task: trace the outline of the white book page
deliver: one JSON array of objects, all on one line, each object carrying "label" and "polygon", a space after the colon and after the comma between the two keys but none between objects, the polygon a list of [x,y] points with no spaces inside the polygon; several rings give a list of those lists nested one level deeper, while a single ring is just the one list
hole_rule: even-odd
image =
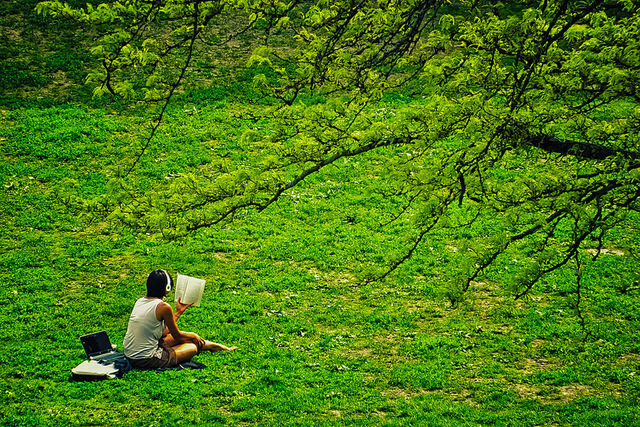
[{"label": "white book page", "polygon": [[176,303],[179,299],[184,304],[189,304],[193,303],[193,306],[200,306],[205,286],[205,280],[188,276],[178,274],[176,284],[175,299]]}]

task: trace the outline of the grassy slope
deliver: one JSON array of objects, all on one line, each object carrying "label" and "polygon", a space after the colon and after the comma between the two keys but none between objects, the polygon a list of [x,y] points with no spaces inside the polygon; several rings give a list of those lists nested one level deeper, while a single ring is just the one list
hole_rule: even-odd
[{"label": "grassy slope", "polygon": [[[396,274],[383,283],[362,284],[356,279],[401,246],[393,230],[378,229],[379,211],[385,209],[384,201],[358,184],[383,153],[333,168],[310,180],[259,216],[250,212],[233,223],[192,236],[189,240],[165,242],[111,228],[97,217],[91,224],[78,214],[76,197],[105,193],[110,169],[136,129],[136,118],[124,112],[85,107],[51,100],[70,95],[51,91],[38,101],[39,83],[26,90],[24,82],[6,90],[0,117],[0,289],[2,336],[0,347],[1,420],[2,424],[88,424],[163,425],[173,423],[229,424],[288,423],[477,425],[494,424],[635,424],[640,384],[638,291],[623,295],[616,290],[617,285],[634,279],[637,266],[627,257],[608,255],[586,273],[610,278],[605,284],[588,280],[583,306],[590,335],[587,341],[571,303],[571,271],[549,278],[529,301],[514,302],[493,282],[477,283],[461,305],[452,309],[441,295],[441,273],[458,260],[452,246],[457,236],[442,231]],[[94,383],[69,383],[70,370],[84,358],[78,335],[105,328],[120,346],[132,302],[140,295],[147,272],[158,267],[203,277],[209,281],[202,307],[191,310],[180,320],[183,328],[242,349],[234,354],[201,355],[196,359],[208,365],[207,370],[166,373],[131,372],[122,380]],[[141,165],[141,178],[151,181],[196,167],[206,160],[209,147],[232,150],[245,123],[229,118],[237,96],[233,88],[202,93],[177,103],[160,139]],[[495,273],[496,282],[508,273]],[[196,106],[197,115],[184,113]]]}]

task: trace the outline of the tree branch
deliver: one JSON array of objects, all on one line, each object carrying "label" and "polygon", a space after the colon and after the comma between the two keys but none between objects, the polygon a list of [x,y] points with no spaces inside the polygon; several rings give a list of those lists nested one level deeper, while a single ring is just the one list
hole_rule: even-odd
[{"label": "tree branch", "polygon": [[562,154],[569,154],[581,158],[591,160],[603,160],[610,156],[621,155],[633,160],[640,160],[640,153],[627,150],[610,147],[571,140],[561,139],[548,135],[537,135],[531,137],[530,141],[531,145],[548,152],[552,152]]}]

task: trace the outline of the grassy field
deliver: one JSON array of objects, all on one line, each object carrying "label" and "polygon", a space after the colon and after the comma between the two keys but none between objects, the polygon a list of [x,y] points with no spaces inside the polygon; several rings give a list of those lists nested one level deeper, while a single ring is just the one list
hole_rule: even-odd
[{"label": "grassy field", "polygon": [[[136,139],[146,123],[141,112],[88,100],[78,68],[87,59],[71,38],[76,28],[58,28],[65,56],[53,50],[54,40],[42,44],[37,32],[11,31],[0,46],[10,60],[2,63],[0,114],[0,320],[0,422],[4,425],[146,425],[288,425],[640,425],[640,300],[638,290],[624,291],[638,281],[639,262],[618,245],[622,239],[638,242],[621,227],[605,243],[606,252],[596,262],[585,265],[582,298],[577,306],[574,273],[569,267],[546,277],[527,299],[515,301],[507,290],[512,260],[498,264],[487,280],[475,283],[458,304],[452,306],[446,292],[452,273],[463,259],[458,248],[467,231],[453,228],[433,232],[411,259],[383,281],[365,282],[408,245],[400,237],[410,224],[381,225],[393,216],[393,203],[375,190],[385,185],[373,172],[394,153],[382,151],[341,162],[308,179],[260,214],[249,210],[228,223],[174,241],[128,230],[88,208],[86,201],[114,194],[110,178],[136,150]],[[70,381],[70,370],[85,358],[78,336],[104,329],[120,348],[133,302],[143,294],[146,275],[158,267],[208,280],[202,307],[189,309],[178,325],[220,343],[239,346],[238,352],[198,355],[196,360],[207,365],[205,370],[127,373],[122,379],[89,383]],[[237,115],[252,99],[243,80],[237,84],[200,90],[176,99],[158,136],[136,170],[136,186],[144,190],[196,170],[218,154],[242,160],[241,135],[253,125]],[[16,1],[3,4],[3,26],[23,9]],[[47,23],[33,16],[21,23],[47,29]],[[39,54],[22,57],[18,44]]]},{"label": "grassy field", "polygon": [[[476,283],[459,305],[452,307],[444,296],[446,270],[458,262],[453,231],[435,233],[414,257],[384,281],[369,283],[360,280],[404,246],[396,228],[378,226],[385,215],[385,199],[362,184],[371,168],[389,154],[381,152],[331,168],[314,177],[261,214],[249,211],[232,222],[173,242],[131,233],[84,212],[79,201],[107,193],[109,174],[137,128],[137,117],[127,112],[67,103],[19,105],[2,108],[0,191],[2,202],[0,268],[3,336],[0,357],[3,416],[5,425],[80,424],[166,425],[179,422],[187,424],[250,424],[597,425],[631,425],[639,422],[637,400],[640,390],[640,311],[637,291],[621,293],[620,288],[638,278],[634,258],[612,250],[586,271],[610,279],[589,284],[581,304],[585,328],[576,313],[571,269],[548,278],[527,301],[513,301],[495,272],[495,280]],[[202,277],[208,282],[202,307],[190,309],[181,320],[182,328],[239,348],[239,352],[196,356],[208,369],[177,372],[130,372],[123,379],[94,383],[69,382],[70,370],[84,358],[78,336],[104,328],[120,347],[129,313],[149,271],[156,268]],[[240,98],[233,87],[177,101],[162,134],[140,166],[139,185],[186,172],[207,161],[212,148],[233,152],[247,123],[231,117]]]}]

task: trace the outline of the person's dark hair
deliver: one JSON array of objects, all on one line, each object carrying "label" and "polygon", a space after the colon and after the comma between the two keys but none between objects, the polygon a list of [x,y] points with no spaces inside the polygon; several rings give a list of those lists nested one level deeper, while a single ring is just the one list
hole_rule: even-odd
[{"label": "person's dark hair", "polygon": [[173,281],[169,273],[164,270],[155,270],[149,274],[146,285],[147,289],[146,297],[150,297],[163,298],[172,285]]}]

